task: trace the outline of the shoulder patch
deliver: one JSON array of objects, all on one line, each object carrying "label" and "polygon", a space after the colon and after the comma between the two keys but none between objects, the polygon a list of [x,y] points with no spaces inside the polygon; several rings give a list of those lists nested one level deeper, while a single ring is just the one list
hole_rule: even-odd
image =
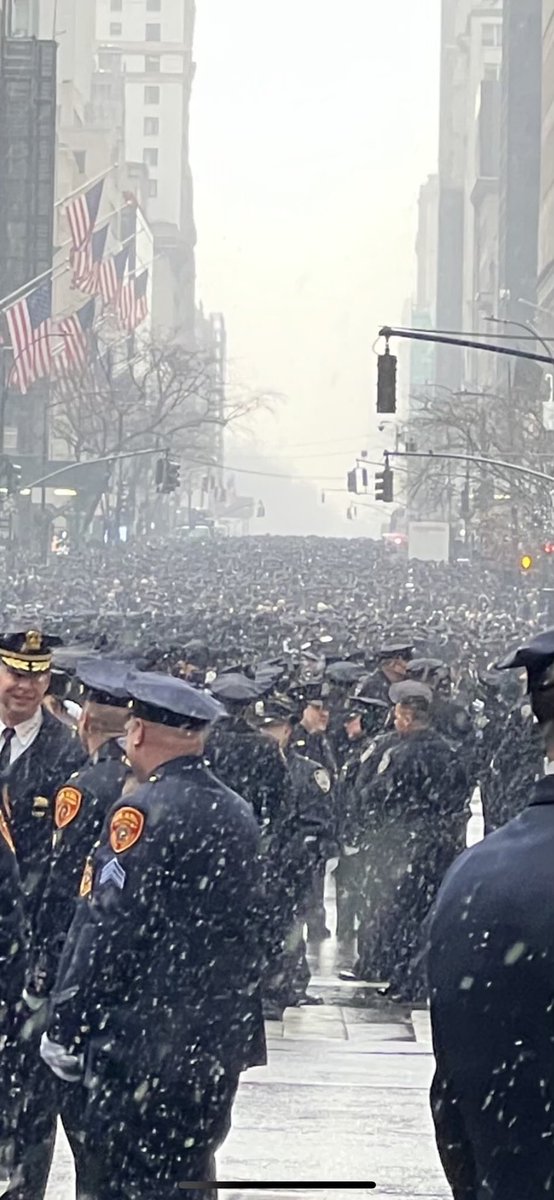
[{"label": "shoulder patch", "polygon": [[314,778],[320,790],[326,794],[331,790],[331,779],[328,773],[325,769],[321,768],[314,772]]},{"label": "shoulder patch", "polygon": [[0,834],[4,839],[12,852],[15,854],[15,847],[9,826],[4,814],[0,809]]},{"label": "shoulder patch", "polygon": [[93,870],[91,857],[86,860],[86,861],[80,885],[79,893],[80,897],[85,898],[89,895],[92,889],[93,877]]},{"label": "shoulder patch", "polygon": [[116,853],[120,853],[132,847],[140,838],[143,831],[145,820],[144,814],[135,808],[131,807],[124,807],[117,810],[110,822],[110,846]]},{"label": "shoulder patch", "polygon": [[55,801],[55,813],[54,818],[55,824],[58,829],[62,829],[69,825],[75,818],[80,810],[82,803],[83,796],[80,790],[74,787],[66,786],[57,793]]}]

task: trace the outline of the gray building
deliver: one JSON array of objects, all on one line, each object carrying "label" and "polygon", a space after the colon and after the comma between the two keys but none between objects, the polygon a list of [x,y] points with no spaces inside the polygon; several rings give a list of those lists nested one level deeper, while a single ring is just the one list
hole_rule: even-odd
[{"label": "gray building", "polygon": [[[503,58],[501,80],[501,147],[499,193],[499,308],[503,317],[524,322],[531,314],[528,303],[536,303],[537,295],[539,210],[540,206],[542,56],[542,0],[504,0]],[[520,299],[529,302],[522,307]]]}]

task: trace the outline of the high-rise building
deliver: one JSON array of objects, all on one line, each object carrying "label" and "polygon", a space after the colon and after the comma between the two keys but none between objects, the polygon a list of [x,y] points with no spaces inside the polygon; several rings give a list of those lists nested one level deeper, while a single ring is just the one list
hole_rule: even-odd
[{"label": "high-rise building", "polygon": [[156,238],[157,272],[160,288],[154,288],[160,299],[160,310],[153,313],[154,323],[171,329],[185,339],[194,339],[195,307],[195,278],[194,255],[196,239],[194,222],[192,177],[189,158],[189,111],[194,70],[193,47],[195,0],[136,0],[131,4],[118,0],[97,0],[97,64],[101,73],[123,73],[125,92],[125,142],[127,159],[145,163],[149,173],[149,214]]},{"label": "high-rise building", "polygon": [[528,305],[536,302],[540,187],[541,135],[542,31],[542,0],[504,0],[503,35],[500,186],[499,203],[499,310],[506,319],[525,321],[532,315]]},{"label": "high-rise building", "polygon": [[554,316],[554,0],[543,0],[542,58],[543,70],[541,137],[542,147],[541,164],[539,247],[538,304]]},{"label": "high-rise building", "polygon": [[[482,180],[496,178],[483,173],[493,168],[499,133],[494,85],[499,81],[502,55],[502,0],[442,0],[440,129],[439,142],[439,204],[436,320],[440,328],[457,330],[473,328],[480,305],[480,281],[476,263],[483,265],[482,233],[491,238],[491,213],[493,188],[480,186]],[[437,382],[454,390],[467,381],[467,372],[473,373],[473,362],[451,347],[438,346],[437,351]],[[486,213],[477,211],[488,190]]]}]

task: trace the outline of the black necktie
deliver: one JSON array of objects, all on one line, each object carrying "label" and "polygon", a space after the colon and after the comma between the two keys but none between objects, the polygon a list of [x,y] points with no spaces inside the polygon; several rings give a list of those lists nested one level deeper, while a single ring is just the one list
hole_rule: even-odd
[{"label": "black necktie", "polygon": [[10,765],[11,751],[11,742],[15,734],[15,729],[8,727],[6,727],[3,732],[4,741],[0,753],[0,772],[5,773],[8,769]]}]

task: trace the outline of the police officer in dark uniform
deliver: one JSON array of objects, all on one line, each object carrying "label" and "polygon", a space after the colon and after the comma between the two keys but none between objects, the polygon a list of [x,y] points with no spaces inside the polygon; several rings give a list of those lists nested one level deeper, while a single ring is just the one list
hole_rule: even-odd
[{"label": "police officer in dark uniform", "polygon": [[554,870],[554,777],[551,772],[554,756],[554,629],[537,636],[502,663],[503,668],[526,668],[532,709],[543,731],[550,766],[547,775],[534,784],[529,778],[529,808],[467,852],[453,865],[441,888],[430,923],[428,965],[436,1070],[431,1097],[437,1144],[455,1200],[533,1200],[554,1195],[554,1070],[552,1054],[552,1013],[554,1009]]},{"label": "police officer in dark uniform", "polygon": [[357,689],[359,694],[375,697],[388,704],[390,686],[405,679],[407,675],[408,665],[413,655],[413,644],[405,640],[383,644],[376,654],[376,658],[378,669],[362,677]]},{"label": "police officer in dark uniform", "polygon": [[258,684],[241,673],[235,671],[217,677],[210,685],[210,692],[227,708],[227,714],[214,725],[206,746],[207,761],[214,773],[221,781],[251,804],[261,828],[277,820],[286,802],[286,766],[277,747],[250,724],[246,717],[247,709],[261,697]]},{"label": "police officer in dark uniform", "polygon": [[328,832],[334,817],[331,776],[322,766],[296,751],[294,732],[297,716],[296,701],[287,695],[275,694],[258,703],[256,707],[257,717],[266,736],[278,746],[286,766],[291,797],[280,876],[289,898],[289,926],[279,953],[275,954],[269,966],[265,1008],[266,1016],[280,1019],[285,1008],[317,1003],[316,999],[307,993],[310,976],[303,933],[313,888],[313,876],[321,872],[321,863],[325,861]]},{"label": "police officer in dark uniform", "polygon": [[356,784],[362,765],[362,760],[366,751],[373,743],[379,718],[382,726],[390,707],[383,701],[369,697],[351,697],[345,717],[344,724],[349,747],[339,778],[337,789],[338,837],[340,848],[339,862],[335,870],[337,917],[337,939],[349,943],[355,937],[355,922],[358,912],[362,864],[357,844]]},{"label": "police officer in dark uniform", "polygon": [[257,924],[263,901],[260,891],[259,831],[249,806],[214,777],[202,762],[209,725],[224,712],[209,694],[165,675],[131,672],[123,683],[131,695],[126,741],[127,756],[141,785],[127,800],[116,803],[107,818],[100,843],[82,881],[82,894],[60,964],[50,1036],[43,1039],[42,1055],[59,1077],[79,1079],[83,1070],[91,1093],[85,1118],[85,1153],[88,1160],[85,1193],[90,1200],[172,1199],[177,1195],[211,1196],[216,1190],[196,1191],[192,1181],[215,1181],[215,1152],[227,1134],[240,1071],[266,1060],[259,982],[262,968]]},{"label": "police officer in dark uniform", "polygon": [[121,741],[124,736],[130,698],[124,687],[113,682],[118,663],[112,661],[92,659],[76,665],[76,680],[80,679],[84,704],[79,729],[81,741],[89,756],[88,761],[69,777],[55,797],[54,812],[55,833],[51,863],[37,920],[32,950],[32,973],[28,991],[38,998],[47,996],[54,985],[59,958],[72,917],[85,862],[101,831],[107,811],[121,795],[131,771]]},{"label": "police officer in dark uniform", "polygon": [[[330,689],[327,680],[300,687],[296,693],[300,703],[304,698],[304,705],[300,721],[294,729],[290,746],[298,755],[323,768],[329,776],[333,788],[338,778],[338,768],[331,744],[326,734],[330,719],[329,696]],[[332,936],[326,922],[324,898],[326,861],[336,850],[336,818],[329,803],[330,822],[326,834],[327,845],[325,850],[321,842],[322,853],[314,874],[311,900],[307,910],[308,941],[317,942]]]},{"label": "police officer in dark uniform", "polygon": [[26,937],[21,888],[14,844],[6,817],[0,809],[0,1037],[2,1041],[2,1051],[0,1057],[0,1089],[2,1097],[2,1109],[0,1119],[0,1184],[4,1183],[14,1167],[14,1140],[22,1096],[18,1066],[20,1050],[20,1036],[24,1022],[21,1000],[24,986],[26,963]]},{"label": "police officer in dark uniform", "polygon": [[[50,860],[54,822],[54,799],[57,791],[85,757],[82,747],[71,731],[41,706],[48,689],[53,648],[61,643],[59,638],[49,637],[36,630],[0,636],[0,772],[3,782],[3,805],[15,846],[23,894],[26,926],[29,938],[33,936]],[[52,1078],[41,1063],[38,1054],[39,1028],[30,1016],[28,1033],[18,1059],[19,1085],[24,1093],[15,1140],[15,1166],[7,1195],[13,1200],[41,1200],[44,1194],[54,1145],[56,1116],[56,1101]]]},{"label": "police officer in dark uniform", "polygon": [[420,965],[421,929],[445,872],[465,844],[469,798],[468,782],[464,767],[449,743],[431,728],[432,692],[425,684],[407,680],[390,687],[390,698],[395,707],[396,737],[390,739],[384,752],[381,746],[375,773],[359,794],[361,827],[367,813],[367,835],[361,834],[362,846],[373,866],[361,889],[366,910],[358,933],[359,973],[363,979],[389,981],[389,996],[412,1004],[425,998],[425,985]]}]

